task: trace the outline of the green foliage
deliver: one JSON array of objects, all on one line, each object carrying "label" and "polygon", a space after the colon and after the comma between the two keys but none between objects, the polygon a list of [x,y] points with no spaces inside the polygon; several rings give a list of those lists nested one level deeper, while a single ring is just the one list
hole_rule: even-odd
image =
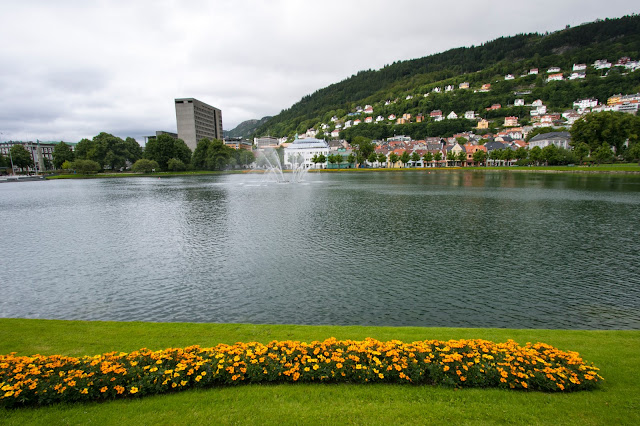
[{"label": "green foliage", "polygon": [[143,159],[138,160],[132,165],[131,170],[136,173],[150,173],[155,170],[159,172],[160,166],[155,160]]},{"label": "green foliage", "polygon": [[599,164],[603,163],[610,162],[613,156],[613,153],[609,144],[603,141],[602,145],[593,152],[593,156],[597,162]]},{"label": "green foliage", "polygon": [[73,169],[77,172],[81,174],[92,174],[96,173],[102,169],[101,165],[97,162],[92,160],[82,159],[77,159],[71,163]]},{"label": "green foliage", "polygon": [[66,161],[61,164],[60,168],[64,170],[69,170],[73,169],[73,162],[69,161]]},{"label": "green foliage", "polygon": [[234,150],[223,143],[223,141],[217,139],[211,140],[207,139],[203,139],[199,141],[193,154],[192,161],[195,168],[199,170],[221,170],[227,167],[234,156]]},{"label": "green foliage", "polygon": [[620,153],[623,149],[623,144],[629,139],[633,140],[638,138],[640,134],[640,117],[625,113],[619,112],[603,112],[599,113],[591,113],[584,116],[575,122],[571,129],[572,142],[573,147],[583,143],[587,145],[591,152],[598,150],[604,143],[615,149],[616,153]]},{"label": "green foliage", "polygon": [[102,132],[91,140],[87,139],[83,139],[76,145],[75,152],[75,158],[82,160],[91,160],[97,162],[101,167],[106,167],[115,170],[126,167],[127,162],[134,162],[141,157],[141,148],[134,138],[127,138],[126,141],[108,133]]},{"label": "green foliage", "polygon": [[176,158],[173,158],[168,161],[167,165],[167,169],[170,171],[185,171],[186,169],[186,165],[181,160]]},{"label": "green foliage", "polygon": [[399,160],[399,156],[394,152],[391,152],[389,155],[389,161],[393,167]]},{"label": "green foliage", "polygon": [[481,164],[485,163],[487,155],[487,153],[483,150],[480,149],[473,153],[473,161],[477,164]]},{"label": "green foliage", "polygon": [[144,159],[155,160],[158,164],[160,169],[167,170],[169,160],[173,158],[180,160],[186,165],[190,163],[192,154],[191,151],[182,139],[177,139],[165,134],[161,134],[157,138],[149,140],[146,145],[144,152]]},{"label": "green foliage", "polygon": [[67,143],[61,142],[54,147],[52,155],[53,157],[53,163],[56,169],[61,168],[62,164],[66,162],[73,162],[75,158],[75,155],[71,147]]},{"label": "green foliage", "polygon": [[14,166],[21,169],[25,169],[29,167],[34,167],[33,159],[31,154],[24,146],[15,144],[10,149],[10,161],[12,161]]}]

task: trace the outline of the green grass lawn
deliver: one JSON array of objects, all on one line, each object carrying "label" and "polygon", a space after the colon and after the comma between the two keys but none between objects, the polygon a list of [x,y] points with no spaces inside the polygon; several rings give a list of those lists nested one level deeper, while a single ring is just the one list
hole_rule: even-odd
[{"label": "green grass lawn", "polygon": [[77,322],[38,320],[0,319],[0,349],[2,353],[16,352],[22,355],[39,354],[90,355],[111,351],[131,351],[145,346],[153,350],[193,345],[212,346],[216,344],[255,341],[266,343],[274,339],[310,341],[331,337],[361,340],[368,336],[381,340],[404,340],[479,338],[503,342],[510,338],[522,344],[531,341],[545,342],[564,350],[578,351],[588,361],[599,367],[605,380],[596,391],[569,394],[513,391],[493,389],[454,389],[426,386],[400,385],[291,384],[283,385],[248,385],[187,391],[179,393],[93,404],[63,404],[39,408],[0,409],[0,424],[142,424],[245,423],[316,424],[352,423],[359,424],[438,423],[467,424],[489,423],[514,424],[640,424],[640,331],[591,331],[368,327],[166,323]]}]

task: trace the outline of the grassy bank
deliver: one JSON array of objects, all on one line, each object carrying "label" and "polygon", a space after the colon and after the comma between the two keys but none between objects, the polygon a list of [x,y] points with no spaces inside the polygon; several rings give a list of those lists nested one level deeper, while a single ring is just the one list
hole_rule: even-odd
[{"label": "grassy bank", "polygon": [[0,349],[1,353],[85,355],[114,351],[130,351],[144,347],[159,349],[197,344],[204,346],[241,341],[299,340],[304,341],[322,340],[328,337],[359,340],[370,337],[382,340],[404,340],[480,338],[503,342],[511,338],[523,344],[529,341],[543,341],[564,350],[578,351],[584,358],[600,367],[605,381],[596,391],[567,394],[548,394],[537,392],[519,392],[494,389],[452,389],[427,386],[377,385],[251,385],[188,391],[180,393],[104,403],[55,405],[49,407],[0,410],[0,424],[48,423],[133,423],[137,424],[232,423],[405,423],[450,422],[458,424],[484,422],[493,423],[564,424],[636,424],[640,422],[640,331],[588,331],[362,327],[215,324],[78,322],[35,320],[0,319]]}]

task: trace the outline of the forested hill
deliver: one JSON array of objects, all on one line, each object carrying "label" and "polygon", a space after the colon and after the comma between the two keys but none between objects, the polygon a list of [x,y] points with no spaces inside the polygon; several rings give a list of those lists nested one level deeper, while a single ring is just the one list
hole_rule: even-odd
[{"label": "forested hill", "polygon": [[250,137],[256,130],[260,126],[266,122],[272,117],[268,116],[259,120],[255,119],[247,120],[243,122],[238,125],[233,129],[228,131],[224,130],[224,136],[227,137],[236,138],[234,137],[246,138]]},{"label": "forested hill", "polygon": [[[626,56],[636,59],[640,57],[640,16],[633,15],[615,19],[602,20],[546,34],[521,34],[497,39],[478,46],[456,48],[445,52],[417,59],[397,62],[378,70],[362,71],[338,83],[333,84],[304,97],[297,103],[273,117],[257,129],[256,135],[285,136],[304,132],[309,128],[328,122],[332,116],[343,117],[360,105],[381,103],[390,100],[402,98],[408,94],[427,93],[436,86],[469,82],[472,86],[500,81],[507,74],[524,75],[532,68],[539,68],[542,75],[549,67],[559,67],[566,72],[576,63],[591,64],[598,59],[608,59],[615,62],[618,58]],[[576,99],[556,99],[556,103],[571,103]],[[485,95],[485,102],[501,101]],[[533,88],[536,81],[532,81],[528,88]],[[501,95],[500,91],[491,91],[497,96]],[[572,83],[586,85],[586,81]],[[587,91],[572,91],[581,94]]]}]

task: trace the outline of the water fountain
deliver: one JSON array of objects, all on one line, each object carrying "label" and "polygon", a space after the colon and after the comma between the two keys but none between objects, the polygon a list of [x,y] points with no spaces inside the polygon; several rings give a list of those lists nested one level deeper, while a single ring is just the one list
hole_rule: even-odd
[{"label": "water fountain", "polygon": [[265,170],[264,176],[262,180],[264,182],[289,183],[299,183],[303,181],[304,177],[308,171],[308,169],[304,167],[304,160],[300,154],[289,160],[292,166],[291,173],[286,173],[287,177],[285,177],[285,173],[279,156],[275,149],[267,148],[263,153],[259,161],[263,163]]}]

